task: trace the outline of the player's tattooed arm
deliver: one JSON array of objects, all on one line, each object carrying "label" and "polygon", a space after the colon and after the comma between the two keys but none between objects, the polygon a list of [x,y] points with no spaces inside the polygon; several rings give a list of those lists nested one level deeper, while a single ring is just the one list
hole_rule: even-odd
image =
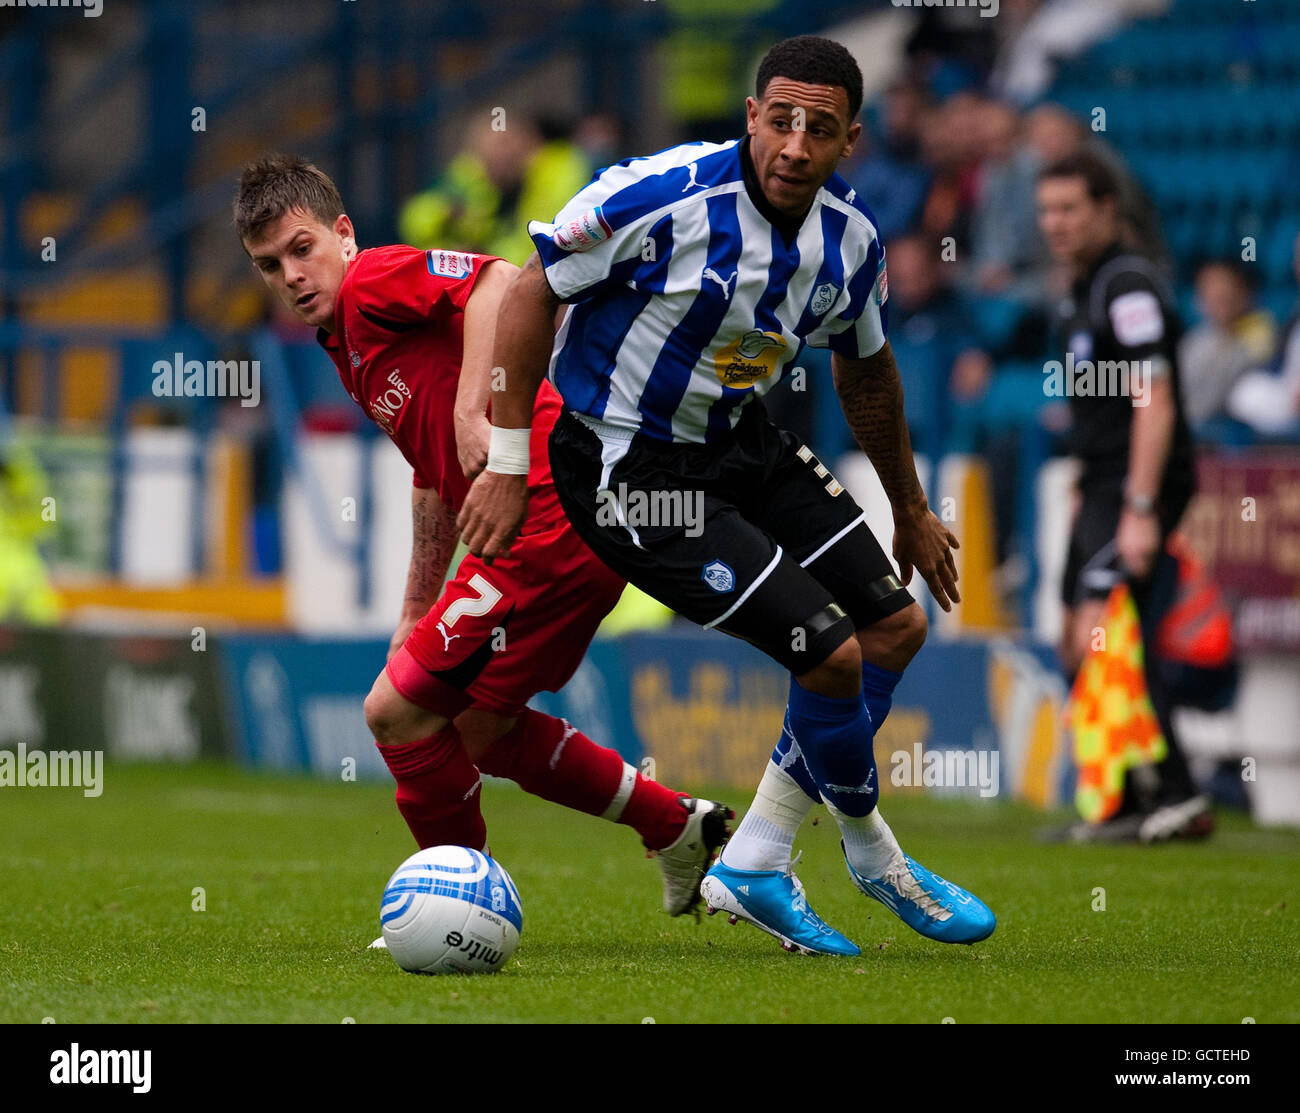
[{"label": "player's tattooed arm", "polygon": [[888,341],[877,353],[864,359],[851,359],[832,353],[832,367],[835,385],[846,419],[855,439],[872,463],[890,501],[895,522],[893,551],[903,584],[910,583],[913,566],[918,571],[944,611],[960,600],[953,549],[960,548],[956,538],[930,510],[916,471],[904,414],[901,379]]},{"label": "player's tattooed arm", "polygon": [[896,508],[926,507],[926,498],[916,473],[903,408],[903,395],[900,377],[890,344],[886,341],[878,352],[864,359],[851,359],[832,353],[832,367],[835,385],[846,420],[858,444],[867,455],[880,478],[891,504]]},{"label": "player's tattooed arm", "polygon": [[389,646],[388,657],[392,657],[415,625],[427,612],[438,597],[458,541],[455,516],[433,489],[412,486],[412,515],[413,535],[411,556],[400,621]]},{"label": "player's tattooed arm", "polygon": [[495,380],[503,378],[493,365],[496,326],[502,300],[520,268],[504,260],[494,260],[484,266],[466,303],[463,324],[463,356],[454,413],[458,458],[464,474],[472,480],[482,470],[487,461],[490,435],[488,408]]}]

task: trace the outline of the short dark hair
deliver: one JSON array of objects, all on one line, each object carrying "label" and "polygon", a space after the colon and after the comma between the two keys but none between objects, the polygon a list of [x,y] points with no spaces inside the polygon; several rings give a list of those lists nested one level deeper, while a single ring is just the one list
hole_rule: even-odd
[{"label": "short dark hair", "polygon": [[1258,269],[1248,265],[1238,257],[1230,255],[1224,256],[1216,255],[1202,258],[1195,265],[1194,278],[1198,279],[1202,273],[1208,269],[1220,269],[1226,271],[1251,294],[1255,293],[1260,285],[1260,275]]},{"label": "short dark hair", "polygon": [[287,211],[299,209],[311,214],[329,227],[344,210],[339,191],[329,176],[305,159],[295,155],[275,154],[249,163],[243,169],[233,207],[233,221],[242,242],[256,238],[267,225],[277,220]]},{"label": "short dark hair", "polygon": [[767,53],[759,65],[756,80],[756,98],[761,99],[769,82],[776,77],[812,84],[843,87],[847,93],[850,123],[857,117],[863,103],[863,80],[860,68],[850,52],[840,43],[820,36],[800,35],[776,43]]},{"label": "short dark hair", "polygon": [[1094,203],[1108,197],[1118,200],[1120,192],[1119,180],[1113,168],[1102,158],[1093,152],[1081,150],[1064,156],[1045,166],[1038,174],[1038,181],[1063,178],[1080,178],[1084,181],[1087,194]]}]

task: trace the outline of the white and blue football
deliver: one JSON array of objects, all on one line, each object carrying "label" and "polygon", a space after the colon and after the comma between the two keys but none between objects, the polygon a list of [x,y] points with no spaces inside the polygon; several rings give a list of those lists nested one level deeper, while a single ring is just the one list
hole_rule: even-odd
[{"label": "white and blue football", "polygon": [[389,879],[381,901],[381,930],[388,950],[401,969],[418,973],[488,973],[500,970],[516,951],[522,926],[522,907],[518,891],[506,871],[488,855],[466,847],[446,845],[423,849],[404,861]]}]

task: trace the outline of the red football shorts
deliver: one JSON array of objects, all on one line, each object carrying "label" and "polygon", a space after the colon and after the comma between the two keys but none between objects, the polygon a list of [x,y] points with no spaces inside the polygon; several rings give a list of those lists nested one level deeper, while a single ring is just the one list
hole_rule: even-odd
[{"label": "red football shorts", "polygon": [[517,539],[510,554],[489,564],[467,554],[438,599],[385,667],[391,683],[407,700],[450,719],[471,706],[507,715],[518,715],[537,691],[559,691],[576,671],[599,624],[617,602],[626,584],[589,550],[567,522]]}]

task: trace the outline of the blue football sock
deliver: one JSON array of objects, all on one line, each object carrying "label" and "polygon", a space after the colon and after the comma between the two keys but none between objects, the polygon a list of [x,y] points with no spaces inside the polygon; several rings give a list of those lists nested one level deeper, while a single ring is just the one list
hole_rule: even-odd
[{"label": "blue football sock", "polygon": [[806,794],[816,803],[821,803],[821,796],[803,758],[802,753],[794,738],[790,725],[789,708],[787,707],[781,736],[773,751],[771,758],[772,763],[792,778]]},{"label": "blue football sock", "polygon": [[[903,674],[864,661],[862,667],[864,700],[871,719],[873,734],[883,725],[892,706],[892,695]],[[781,735],[770,759],[794,780],[815,802],[820,799],[814,780],[790,731],[788,707]]]},{"label": "blue football sock", "polygon": [[873,744],[874,732],[871,717],[861,694],[846,698],[821,695],[804,689],[792,676],[788,708],[789,731],[802,753],[809,773],[824,801],[851,817],[867,816],[876,805],[878,790]]},{"label": "blue football sock", "polygon": [[903,674],[864,661],[862,667],[864,700],[871,717],[874,731],[878,732],[883,724],[892,705],[892,695]]}]

